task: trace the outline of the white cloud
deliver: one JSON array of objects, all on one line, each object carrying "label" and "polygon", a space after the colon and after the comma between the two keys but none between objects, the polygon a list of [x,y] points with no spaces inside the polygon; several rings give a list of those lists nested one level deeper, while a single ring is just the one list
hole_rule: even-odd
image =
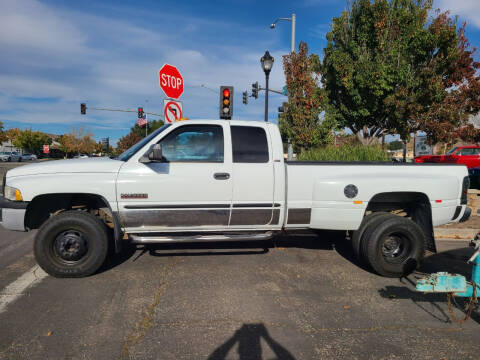
[{"label": "white cloud", "polygon": [[480,28],[480,5],[478,0],[439,0],[433,5],[444,11],[446,10],[450,10],[452,15],[458,15],[467,20],[467,22],[475,26]]},{"label": "white cloud", "polygon": [[[108,18],[101,15],[72,11],[49,6],[36,0],[3,0],[0,5],[0,44],[3,54],[11,54],[0,58],[0,118],[8,127],[9,123],[78,125],[90,123],[93,128],[104,128],[127,129],[134,123],[136,114],[87,111],[87,116],[79,116],[79,102],[86,102],[89,107],[107,107],[130,109],[143,105],[146,111],[158,113],[162,111],[163,94],[159,87],[156,73],[164,62],[169,62],[178,66],[184,78],[186,88],[182,98],[186,115],[192,118],[218,118],[218,94],[199,87],[202,83],[217,90],[219,85],[235,85],[235,117],[254,119],[263,119],[263,100],[261,95],[257,101],[251,98],[248,106],[242,105],[242,91],[251,89],[251,83],[257,81],[263,85],[264,78],[259,59],[268,47],[276,60],[270,77],[271,88],[280,90],[284,84],[282,57],[289,50],[276,47],[279,34],[268,29],[246,29],[238,24],[229,23],[230,31],[239,35],[235,46],[227,46],[218,33],[219,23],[190,17],[182,18],[186,28],[173,32],[169,23],[156,24],[156,29],[140,27],[130,16],[123,18]],[[276,113],[276,108],[285,99],[281,96],[271,95],[271,114]],[[17,97],[43,98],[47,97],[58,98],[54,104],[47,102],[35,102]],[[163,17],[176,19],[175,15]]]},{"label": "white cloud", "polygon": [[0,7],[0,46],[16,49],[33,49],[39,52],[72,53],[77,53],[85,49],[84,44],[87,37],[79,31],[57,12],[35,0],[2,0]]}]

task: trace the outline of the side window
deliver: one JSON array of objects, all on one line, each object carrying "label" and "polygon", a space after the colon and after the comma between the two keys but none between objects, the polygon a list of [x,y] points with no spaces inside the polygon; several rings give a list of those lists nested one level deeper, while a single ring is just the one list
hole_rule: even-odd
[{"label": "side window", "polygon": [[477,154],[476,149],[472,148],[464,148],[457,152],[457,155],[472,155]]},{"label": "side window", "polygon": [[241,126],[231,126],[232,143],[233,153],[233,163],[267,163],[269,160],[268,144],[266,134],[264,129],[259,127]]},{"label": "side window", "polygon": [[162,151],[163,155],[168,162],[224,162],[224,139],[222,127],[217,125],[184,125],[173,131],[159,142],[162,146]]}]

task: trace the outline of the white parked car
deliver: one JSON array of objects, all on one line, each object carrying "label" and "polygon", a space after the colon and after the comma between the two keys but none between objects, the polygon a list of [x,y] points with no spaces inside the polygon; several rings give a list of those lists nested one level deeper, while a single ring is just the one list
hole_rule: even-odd
[{"label": "white parked car", "polygon": [[33,154],[23,154],[21,157],[21,161],[33,161],[37,160],[37,156]]},{"label": "white parked car", "polygon": [[95,158],[36,163],[9,170],[4,177],[4,197],[0,197],[1,223],[6,229],[21,231],[39,229],[35,236],[34,251],[37,262],[49,274],[60,277],[79,277],[93,274],[105,261],[110,245],[119,253],[125,240],[137,244],[191,242],[264,240],[284,231],[289,232],[324,229],[350,231],[354,253],[382,276],[399,277],[412,272],[423,258],[425,250],[436,251],[433,227],[452,222],[467,221],[472,210],[466,206],[469,177],[465,165],[450,164],[380,163],[285,161],[279,128],[273,123],[246,121],[196,120],[168,124],[158,129],[116,158]]},{"label": "white parked car", "polygon": [[85,154],[78,154],[80,155],[76,155],[72,158],[76,159],[80,159],[89,158],[89,155]]},{"label": "white parked car", "polygon": [[21,157],[18,153],[14,152],[1,152],[0,155],[0,160],[6,162],[16,162],[21,161]]}]

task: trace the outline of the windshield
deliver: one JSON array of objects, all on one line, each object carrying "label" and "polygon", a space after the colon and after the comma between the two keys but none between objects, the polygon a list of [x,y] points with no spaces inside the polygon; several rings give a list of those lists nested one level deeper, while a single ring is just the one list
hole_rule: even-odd
[{"label": "windshield", "polygon": [[146,144],[163,131],[170,126],[170,124],[166,124],[161,127],[153,132],[145,138],[140,141],[125,151],[116,158],[115,159],[123,161],[127,161],[138,151]]},{"label": "windshield", "polygon": [[453,154],[457,149],[457,147],[454,147],[454,148],[447,152],[447,155]]}]

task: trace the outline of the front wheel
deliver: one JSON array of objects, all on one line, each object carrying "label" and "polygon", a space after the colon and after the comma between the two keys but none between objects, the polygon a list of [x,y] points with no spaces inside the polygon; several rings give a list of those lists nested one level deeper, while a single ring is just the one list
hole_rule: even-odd
[{"label": "front wheel", "polygon": [[108,250],[108,230],[105,224],[99,219],[89,213],[78,211],[67,211],[51,218],[42,225],[36,236],[34,244],[34,253],[37,261],[41,268],[54,277],[84,277],[92,274],[99,269],[105,260]]},{"label": "front wheel", "polygon": [[383,276],[390,277],[400,277],[408,275],[415,270],[423,258],[425,250],[425,238],[422,229],[414,222],[410,219],[394,215],[380,217],[369,226],[365,232],[361,242],[362,253],[365,258],[374,271]]}]

